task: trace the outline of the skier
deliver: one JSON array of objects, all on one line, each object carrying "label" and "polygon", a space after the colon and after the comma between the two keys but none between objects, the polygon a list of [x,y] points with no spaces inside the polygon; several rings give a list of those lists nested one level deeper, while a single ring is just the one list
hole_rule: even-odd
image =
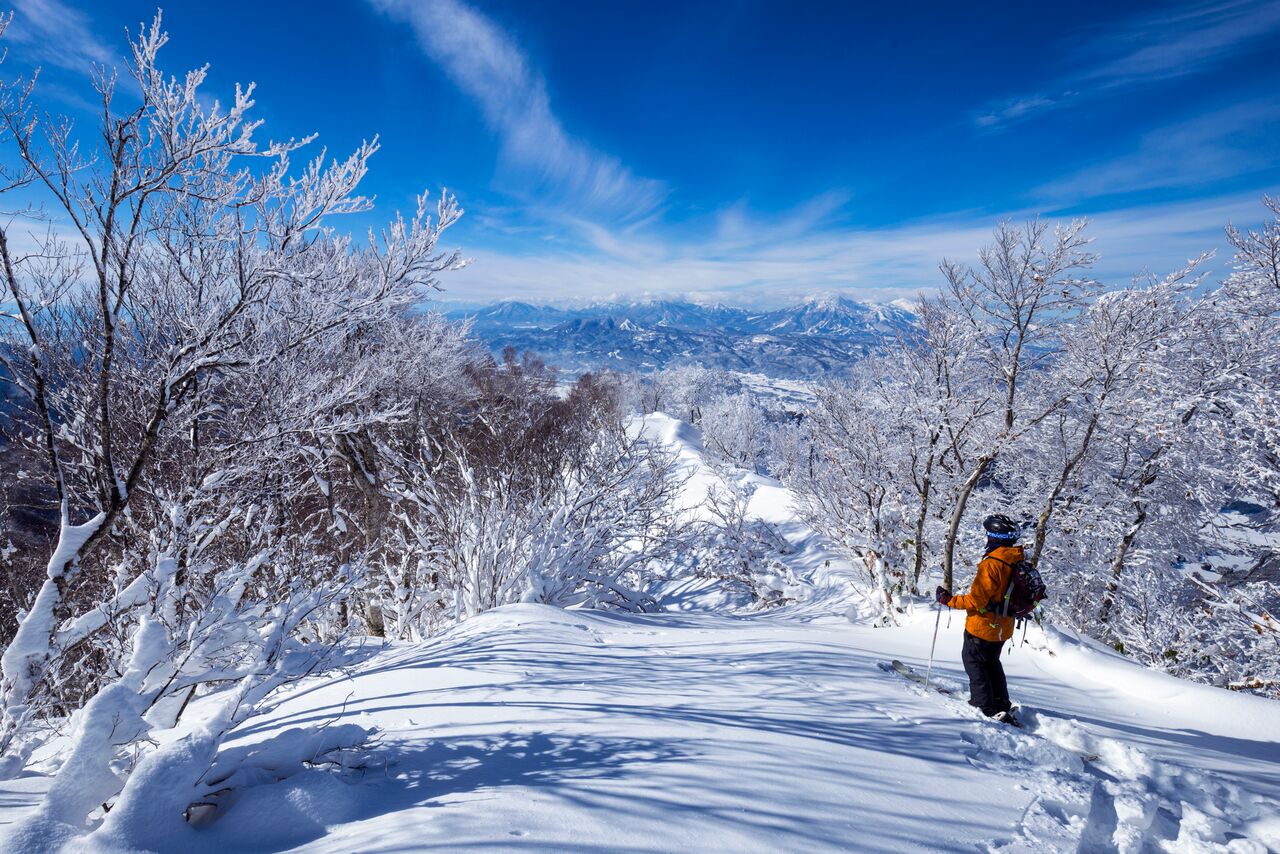
[{"label": "skier", "polygon": [[997,514],[986,517],[983,524],[987,537],[986,550],[967,595],[954,595],[942,586],[937,587],[936,598],[940,605],[967,611],[962,652],[962,659],[970,684],[970,704],[999,721],[1017,726],[1021,725],[1012,714],[1006,678],[1000,659],[1003,643],[1013,635],[1014,619],[1000,614],[1001,604],[1009,588],[1014,566],[1024,559],[1023,547],[1017,544],[1019,526],[1006,516]]}]

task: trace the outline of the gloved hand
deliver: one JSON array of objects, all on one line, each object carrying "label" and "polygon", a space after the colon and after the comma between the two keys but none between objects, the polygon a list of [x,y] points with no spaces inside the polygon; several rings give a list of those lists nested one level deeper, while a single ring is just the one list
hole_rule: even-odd
[{"label": "gloved hand", "polygon": [[946,606],[951,598],[951,592],[942,586],[937,586],[935,593],[935,598],[938,603]]}]

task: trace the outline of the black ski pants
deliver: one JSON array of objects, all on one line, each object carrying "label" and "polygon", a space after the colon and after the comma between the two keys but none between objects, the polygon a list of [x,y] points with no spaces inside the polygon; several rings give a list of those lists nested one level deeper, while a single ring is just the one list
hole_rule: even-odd
[{"label": "black ski pants", "polygon": [[994,642],[980,638],[965,631],[962,653],[962,659],[970,684],[970,697],[969,704],[982,710],[988,717],[1011,709],[1008,693],[1006,678],[1000,656],[1005,641]]}]

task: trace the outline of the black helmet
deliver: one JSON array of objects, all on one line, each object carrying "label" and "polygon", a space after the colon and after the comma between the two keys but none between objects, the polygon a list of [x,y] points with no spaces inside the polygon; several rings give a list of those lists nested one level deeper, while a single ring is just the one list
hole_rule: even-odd
[{"label": "black helmet", "polygon": [[986,517],[983,522],[983,526],[989,537],[995,539],[1012,541],[1017,539],[1019,532],[1019,525],[1003,514],[994,514]]}]

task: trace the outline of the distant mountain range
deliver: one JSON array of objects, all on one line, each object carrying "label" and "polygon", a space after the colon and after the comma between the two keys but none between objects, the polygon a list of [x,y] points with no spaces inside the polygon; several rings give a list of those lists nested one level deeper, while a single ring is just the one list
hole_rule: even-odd
[{"label": "distant mountain range", "polygon": [[847,367],[873,349],[912,326],[915,316],[906,304],[868,304],[841,297],[811,299],[792,307],[769,311],[661,300],[630,303],[612,303],[569,309],[506,300],[480,309],[449,312],[450,319],[469,319],[477,336],[496,353],[509,346],[535,353],[572,375],[605,368],[621,371],[646,371],[685,363],[785,378],[810,378]]}]

